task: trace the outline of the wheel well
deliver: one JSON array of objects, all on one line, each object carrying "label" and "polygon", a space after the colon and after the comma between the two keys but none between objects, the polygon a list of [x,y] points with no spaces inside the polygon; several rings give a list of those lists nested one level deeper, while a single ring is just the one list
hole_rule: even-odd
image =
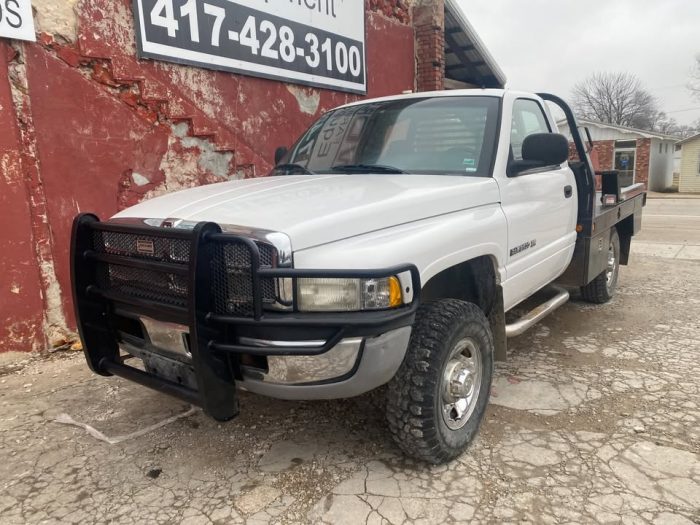
[{"label": "wheel well", "polygon": [[493,307],[496,296],[497,277],[495,262],[491,256],[481,256],[446,269],[432,277],[424,286],[421,293],[422,301],[430,301],[447,298],[463,300],[478,305],[487,316]]}]

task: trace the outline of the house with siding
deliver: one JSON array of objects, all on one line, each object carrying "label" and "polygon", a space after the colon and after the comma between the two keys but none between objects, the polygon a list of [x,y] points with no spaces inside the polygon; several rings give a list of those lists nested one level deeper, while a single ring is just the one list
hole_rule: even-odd
[{"label": "house with siding", "polygon": [[700,134],[681,140],[678,144],[681,148],[681,155],[679,185],[679,192],[689,192],[700,193]]},{"label": "house with siding", "polygon": [[[644,183],[651,191],[668,191],[673,186],[673,171],[675,146],[679,139],[675,137],[659,133],[584,119],[579,119],[579,126],[588,128],[598,158],[600,171],[616,170],[622,172],[627,172],[632,175],[634,183]],[[564,119],[558,123],[559,131],[571,140],[571,134]]]}]

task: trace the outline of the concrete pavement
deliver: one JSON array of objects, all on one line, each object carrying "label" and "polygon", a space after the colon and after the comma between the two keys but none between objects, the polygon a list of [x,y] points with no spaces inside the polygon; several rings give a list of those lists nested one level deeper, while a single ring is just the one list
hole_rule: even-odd
[{"label": "concrete pavement", "polygon": [[634,238],[635,252],[640,254],[659,257],[700,260],[700,204],[700,195],[685,196],[684,198],[675,197],[649,198],[643,216],[642,233]]}]

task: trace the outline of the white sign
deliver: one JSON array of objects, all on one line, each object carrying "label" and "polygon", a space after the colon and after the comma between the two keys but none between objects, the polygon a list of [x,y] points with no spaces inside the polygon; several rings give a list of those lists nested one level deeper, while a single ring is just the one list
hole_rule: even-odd
[{"label": "white sign", "polygon": [[30,0],[0,0],[0,37],[5,37],[15,39],[36,41],[31,2]]},{"label": "white sign", "polygon": [[138,36],[139,56],[275,79],[363,94],[367,92],[367,77],[365,55],[365,0],[133,0]]}]

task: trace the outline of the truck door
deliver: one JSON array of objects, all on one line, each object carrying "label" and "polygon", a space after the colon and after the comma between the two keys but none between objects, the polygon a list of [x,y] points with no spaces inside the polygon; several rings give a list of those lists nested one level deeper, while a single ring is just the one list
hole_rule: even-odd
[{"label": "truck door", "polygon": [[[512,307],[563,273],[572,256],[576,238],[577,199],[575,178],[567,164],[561,166],[530,170],[513,176],[505,176],[500,181],[502,206],[508,225],[508,240],[506,269],[508,285],[504,287],[504,300],[507,308]],[[510,139],[510,161],[522,159],[521,152],[524,139],[532,133],[552,133],[552,127],[540,101],[528,98],[517,98],[513,103]]]}]

